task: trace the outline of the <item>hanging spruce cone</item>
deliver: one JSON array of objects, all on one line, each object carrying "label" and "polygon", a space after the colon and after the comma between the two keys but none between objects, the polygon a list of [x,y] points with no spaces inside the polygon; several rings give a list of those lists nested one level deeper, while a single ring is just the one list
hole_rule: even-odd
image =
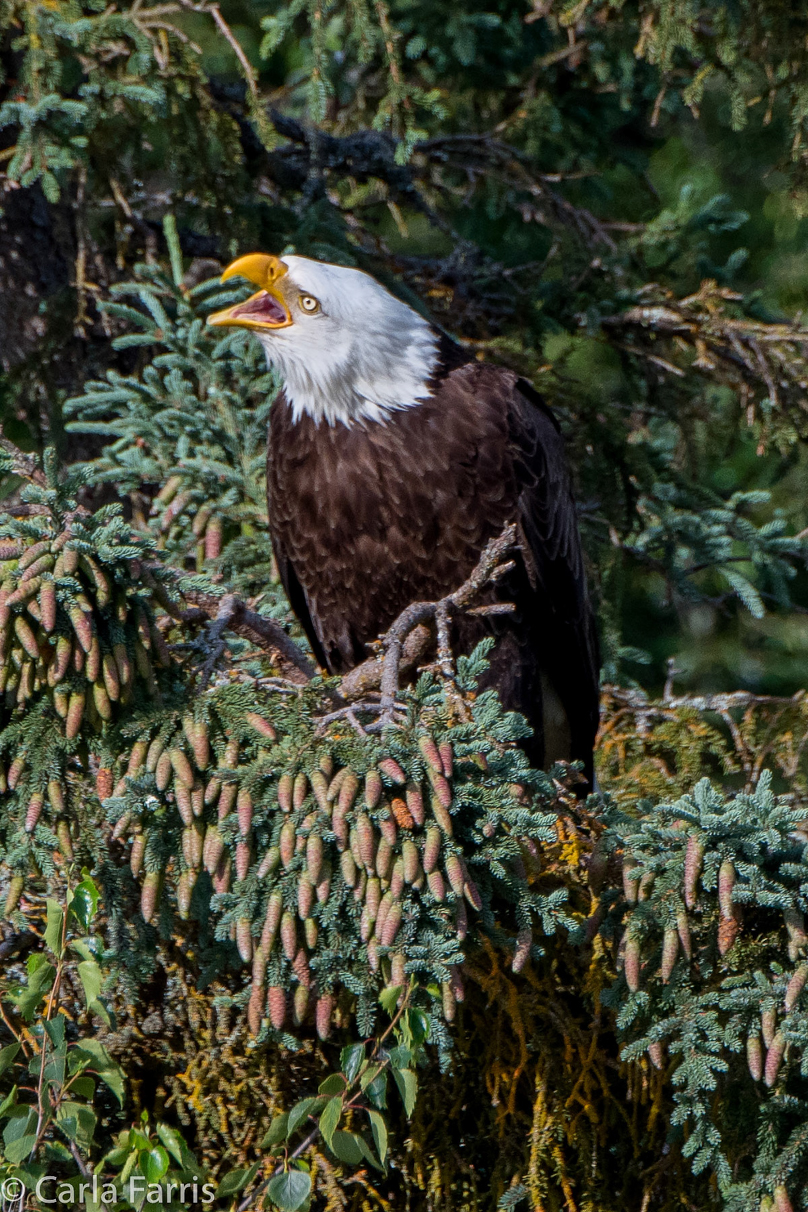
[{"label": "hanging spruce cone", "polygon": [[684,897],[686,908],[691,910],[695,907],[697,896],[697,885],[701,870],[704,853],[704,846],[696,836],[690,835],[687,841],[684,866]]},{"label": "hanging spruce cone", "polygon": [[782,1184],[778,1184],[773,1191],[773,1199],[775,1212],[793,1212],[793,1206],[788,1195],[787,1188]]},{"label": "hanging spruce cone", "polygon": [[263,858],[259,866],[257,873],[257,877],[259,881],[264,879],[276,869],[280,863],[280,851],[278,846],[270,846]]},{"label": "hanging spruce cone", "polygon": [[808,942],[808,934],[806,936],[804,916],[796,907],[790,906],[783,910],[783,916],[789,940],[788,947],[788,954],[793,963],[796,959]]},{"label": "hanging spruce cone", "polygon": [[303,985],[298,985],[295,991],[293,999],[293,1021],[296,1026],[301,1025],[305,1019],[308,1008],[310,995],[309,988]]},{"label": "hanging spruce cone", "polygon": [[440,871],[436,869],[428,873],[427,878],[427,885],[432,896],[441,903],[445,898],[445,887],[443,877]]},{"label": "hanging spruce cone", "polygon": [[257,732],[263,737],[271,741],[275,741],[277,737],[276,731],[272,724],[257,713],[253,712],[247,712],[245,716],[246,722]]},{"label": "hanging spruce cone", "polygon": [[356,824],[356,834],[359,857],[362,863],[369,872],[373,868],[375,855],[375,840],[373,826],[365,813],[359,813]]},{"label": "hanging spruce cone", "polygon": [[267,1006],[270,1022],[274,1029],[281,1030],[285,1022],[287,1007],[287,999],[286,992],[283,987],[276,985],[271,985],[267,993]]},{"label": "hanging spruce cone", "polygon": [[688,961],[692,961],[692,950],[691,935],[689,921],[686,909],[682,908],[677,915],[677,930],[682,950],[687,957]]},{"label": "hanging spruce cone", "polygon": [[295,957],[297,950],[297,941],[295,920],[291,912],[287,911],[282,914],[280,926],[280,935],[282,947],[286,958],[291,962]]},{"label": "hanging spruce cone", "polygon": [[365,806],[370,810],[375,809],[379,803],[382,795],[383,787],[380,772],[375,768],[371,768],[367,773],[365,777],[365,785],[364,798]]},{"label": "hanging spruce cone", "polygon": [[635,869],[637,868],[637,861],[630,855],[624,855],[622,865],[622,875],[624,895],[626,900],[629,904],[635,904],[637,901],[639,876],[634,876]]},{"label": "hanging spruce cone", "polygon": [[463,895],[464,884],[465,882],[463,868],[460,860],[457,854],[449,854],[445,860],[444,868],[452,890],[458,897]]},{"label": "hanging spruce cone", "polygon": [[185,921],[188,917],[195,880],[194,874],[191,869],[186,869],[180,875],[177,885],[176,893],[178,910],[181,918]]},{"label": "hanging spruce cone", "polygon": [[286,813],[291,812],[293,805],[293,797],[294,781],[291,774],[286,773],[281,776],[278,785],[277,797],[279,805],[282,811]]},{"label": "hanging spruce cone", "polygon": [[295,777],[293,786],[292,803],[294,810],[299,810],[302,806],[308,792],[308,777],[304,772],[300,772]]},{"label": "hanging spruce cone", "polygon": [[402,785],[406,783],[406,776],[400,765],[392,758],[388,757],[383,759],[378,763],[378,767],[381,772],[387,779],[395,784]]},{"label": "hanging spruce cone", "polygon": [[662,1070],[664,1062],[662,1046],[659,1041],[654,1041],[649,1045],[647,1050],[652,1063],[657,1070]]},{"label": "hanging spruce cone", "polygon": [[236,939],[238,952],[242,960],[245,964],[250,962],[252,955],[252,945],[251,922],[249,918],[239,918],[236,924]]},{"label": "hanging spruce cone", "polygon": [[763,1073],[763,1053],[760,1036],[757,1031],[752,1031],[747,1038],[746,1050],[747,1054],[747,1061],[750,1074],[755,1081],[760,1081]]},{"label": "hanging spruce cone", "polygon": [[153,922],[159,902],[162,889],[163,875],[161,871],[147,872],[144,878],[141,893],[141,913],[144,920],[149,924]]},{"label": "hanging spruce cone", "polygon": [[398,826],[404,829],[412,829],[416,823],[408,805],[401,797],[394,797],[391,802],[391,811]]},{"label": "hanging spruce cone", "polygon": [[340,856],[340,866],[344,881],[351,888],[355,887],[357,879],[357,869],[355,861],[350,850],[345,850]]},{"label": "hanging spruce cone", "polygon": [[236,807],[240,835],[243,839],[247,839],[252,829],[253,805],[251,793],[244,787],[238,789]]},{"label": "hanging spruce cone", "polygon": [[517,936],[514,954],[511,966],[513,972],[517,973],[521,972],[527,962],[532,948],[533,940],[532,928],[528,927],[519,931]]},{"label": "hanging spruce cone", "polygon": [[323,1041],[327,1040],[330,1034],[332,1024],[332,1020],[335,1004],[335,1000],[332,994],[326,993],[319,997],[316,1004],[315,1016],[316,1028],[318,1036]]},{"label": "hanging spruce cone", "polygon": [[30,797],[27,808],[24,826],[25,832],[29,834],[33,833],[39,820],[44,804],[44,797],[41,793],[37,792]]},{"label": "hanging spruce cone", "polygon": [[298,916],[302,921],[309,917],[314,901],[315,894],[314,887],[309,876],[304,871],[298,879],[297,894]]},{"label": "hanging spruce cone", "polygon": [[633,993],[639,991],[640,981],[640,941],[636,936],[630,935],[626,940],[624,960],[624,972],[629,990]]},{"label": "hanging spruce cone", "polygon": [[58,846],[60,852],[68,862],[74,861],[74,854],[68,821],[62,818],[56,822],[56,834]]},{"label": "hanging spruce cone", "polygon": [[236,877],[238,881],[243,881],[248,874],[252,858],[252,853],[250,843],[239,839],[236,845],[235,864]]},{"label": "hanging spruce cone", "polygon": [[147,841],[147,834],[144,832],[137,832],[133,838],[130,854],[130,869],[133,877],[137,879],[141,873]]},{"label": "hanging spruce cone", "polygon": [[268,898],[264,925],[261,938],[261,949],[266,958],[271,954],[278,932],[283,910],[283,899],[281,891],[277,889],[272,892]]},{"label": "hanging spruce cone", "polygon": [[18,906],[25,884],[25,879],[23,875],[15,875],[10,880],[4,908],[4,916],[9,917]]},{"label": "hanging spruce cone", "polygon": [[764,1083],[770,1089],[775,1085],[786,1048],[786,1042],[781,1032],[777,1031],[767,1051],[764,1073]]},{"label": "hanging spruce cone", "polygon": [[680,943],[679,934],[676,927],[666,927],[664,931],[660,972],[662,982],[667,983],[674,969]]},{"label": "hanging spruce cone", "polygon": [[785,1012],[788,1013],[793,1009],[808,979],[808,963],[803,963],[797,969],[791,977],[788,983],[785,995],[784,1004]]},{"label": "hanging spruce cone", "polygon": [[281,862],[285,870],[289,868],[294,857],[296,836],[295,826],[293,820],[286,820],[282,826],[279,837],[279,850]]}]

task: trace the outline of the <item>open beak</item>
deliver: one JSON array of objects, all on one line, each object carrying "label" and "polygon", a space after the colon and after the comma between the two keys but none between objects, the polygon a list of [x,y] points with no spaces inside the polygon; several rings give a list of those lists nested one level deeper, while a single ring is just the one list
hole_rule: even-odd
[{"label": "open beak", "polygon": [[211,315],[206,319],[209,326],[236,326],[263,331],[289,327],[293,321],[278,284],[288,271],[288,267],[276,256],[255,253],[238,258],[227,267],[220,278],[222,282],[238,276],[243,277],[260,287],[258,291],[245,301]]}]

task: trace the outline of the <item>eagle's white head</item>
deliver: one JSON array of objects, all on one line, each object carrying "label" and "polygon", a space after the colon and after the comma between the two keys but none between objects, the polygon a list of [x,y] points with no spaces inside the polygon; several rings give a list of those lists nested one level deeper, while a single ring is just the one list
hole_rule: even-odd
[{"label": "eagle's white head", "polygon": [[248,300],[210,316],[207,323],[218,326],[238,326],[254,330],[270,361],[285,379],[286,395],[297,422],[305,412],[318,422],[350,424],[385,420],[391,412],[415,406],[431,394],[429,383],[438,361],[437,336],[430,323],[363,271],[293,255],[281,257],[252,253],[233,262],[222,275],[222,281],[241,275],[260,287]]}]

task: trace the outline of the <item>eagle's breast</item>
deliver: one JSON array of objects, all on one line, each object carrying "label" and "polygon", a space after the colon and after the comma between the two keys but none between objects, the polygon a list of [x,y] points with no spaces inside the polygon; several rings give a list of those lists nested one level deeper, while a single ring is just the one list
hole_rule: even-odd
[{"label": "eagle's breast", "polygon": [[418,406],[390,413],[385,421],[351,425],[315,423],[308,415],[295,420],[283,395],[271,409],[268,463],[268,498],[273,544],[290,600],[302,593],[327,665],[336,673],[366,658],[366,644],[376,638],[412,600],[438,598],[458,586],[473,569],[484,546],[514,516],[517,490],[509,456],[507,404],[517,378],[506,371],[472,362],[437,380],[432,395]]}]

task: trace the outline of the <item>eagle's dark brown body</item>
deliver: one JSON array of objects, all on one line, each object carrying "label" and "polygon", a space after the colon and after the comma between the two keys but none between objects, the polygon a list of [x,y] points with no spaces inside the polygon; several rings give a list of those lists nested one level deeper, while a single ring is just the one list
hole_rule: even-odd
[{"label": "eagle's dark brown body", "polygon": [[[516,613],[460,622],[456,638],[465,651],[487,633],[497,637],[487,681],[498,689],[505,707],[522,711],[535,730],[528,754],[538,765],[555,756],[581,759],[589,772],[598,715],[598,668],[597,645],[563,443],[554,418],[530,386],[508,370],[468,361],[436,379],[432,396],[419,405],[392,413],[385,423],[318,425],[306,415],[296,422],[283,395],[271,409],[268,467],[268,495],[273,544],[284,586],[320,662],[332,672],[343,672],[368,657],[367,643],[377,638],[412,600],[435,600],[459,586],[474,568],[485,544],[511,521],[518,522],[522,551],[516,567],[493,591],[497,598],[515,603]],[[567,715],[560,728],[549,680]]]}]

